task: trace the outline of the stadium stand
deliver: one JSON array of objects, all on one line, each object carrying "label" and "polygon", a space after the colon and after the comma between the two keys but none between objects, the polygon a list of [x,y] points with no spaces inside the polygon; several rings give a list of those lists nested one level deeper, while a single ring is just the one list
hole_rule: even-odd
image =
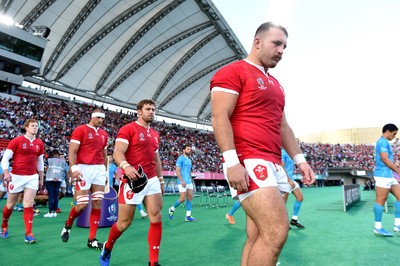
[{"label": "stadium stand", "polygon": [[[0,128],[0,149],[2,153],[10,140],[19,134],[22,125],[25,120],[32,117],[36,118],[41,122],[40,138],[44,141],[46,153],[50,153],[53,149],[58,149],[66,155],[72,130],[76,126],[89,121],[89,115],[94,106],[46,97],[45,93],[41,96],[20,94],[21,100],[17,102],[5,98],[0,101],[0,119],[7,119],[13,126]],[[193,147],[193,172],[208,173],[222,173],[221,156],[213,136],[212,132],[185,127],[178,124],[171,124],[163,122],[154,122],[153,126],[159,132],[161,137],[160,153],[164,171],[174,171],[176,158],[178,157],[180,147],[185,143],[191,143]],[[328,168],[353,168],[368,171],[372,171],[374,167],[374,145],[358,144],[328,144],[316,143],[312,144],[300,142],[302,150],[316,174],[321,174]],[[113,144],[119,128],[129,122],[135,120],[134,113],[124,113],[106,110],[107,119],[104,128],[109,134],[110,140],[109,153],[112,154]],[[400,159],[398,154],[400,149],[398,141],[393,144],[393,150],[396,155],[396,161]]]},{"label": "stadium stand", "polygon": [[[1,143],[4,143],[2,149],[4,149],[10,140],[19,134],[23,123],[28,118],[37,118],[40,122],[40,130],[39,137],[44,141],[46,153],[49,153],[56,148],[66,155],[68,149],[69,141],[73,128],[90,120],[89,115],[94,107],[87,104],[79,104],[72,101],[63,101],[50,98],[45,96],[29,95],[20,94],[21,100],[17,102],[11,100],[3,99],[0,104],[0,118],[7,119],[11,122],[12,126],[7,128],[2,128],[0,132]],[[185,143],[190,143],[195,147],[193,157],[193,172],[207,172],[220,173],[222,168],[221,164],[220,155],[213,136],[210,132],[188,128],[175,124],[170,124],[163,122],[154,122],[153,127],[161,134],[161,148],[160,152],[163,165],[165,171],[173,171],[175,168],[175,161],[179,154],[180,147]],[[106,110],[106,123],[103,128],[108,132],[110,139],[109,153],[112,153],[114,141],[118,131],[121,126],[135,120],[133,113],[126,114],[113,111]]]}]

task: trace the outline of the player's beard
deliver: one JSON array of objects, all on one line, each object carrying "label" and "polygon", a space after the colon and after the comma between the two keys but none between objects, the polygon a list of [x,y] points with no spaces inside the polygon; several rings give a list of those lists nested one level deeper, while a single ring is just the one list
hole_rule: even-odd
[{"label": "player's beard", "polygon": [[144,121],[149,124],[153,122],[154,120],[154,116],[148,116],[142,119],[144,120]]}]

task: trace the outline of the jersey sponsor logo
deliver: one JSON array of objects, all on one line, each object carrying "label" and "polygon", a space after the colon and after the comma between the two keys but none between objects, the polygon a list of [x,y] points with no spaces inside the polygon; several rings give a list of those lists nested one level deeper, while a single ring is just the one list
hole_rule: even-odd
[{"label": "jersey sponsor logo", "polygon": [[141,141],[145,141],[145,138],[143,133],[140,133],[139,136],[139,140]]},{"label": "jersey sponsor logo", "polygon": [[268,174],[266,166],[262,165],[257,165],[253,170],[253,171],[255,175],[258,180],[262,180],[262,181],[266,179],[268,176]]}]

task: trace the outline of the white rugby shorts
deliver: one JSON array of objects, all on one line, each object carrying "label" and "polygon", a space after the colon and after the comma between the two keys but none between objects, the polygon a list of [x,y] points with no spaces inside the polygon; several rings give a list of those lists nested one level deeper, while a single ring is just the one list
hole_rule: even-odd
[{"label": "white rugby shorts", "polygon": [[100,165],[96,165],[78,164],[78,168],[82,174],[81,180],[80,182],[76,182],[76,190],[89,190],[91,187],[91,185],[105,185],[106,176],[106,172],[105,165],[101,164]]},{"label": "white rugby shorts", "polygon": [[193,190],[193,185],[192,183],[190,184],[186,184],[186,187],[184,187],[180,184],[178,184],[178,189],[180,193],[184,193],[185,192],[189,189]]},{"label": "white rugby shorts", "polygon": [[161,194],[161,185],[159,180],[156,176],[152,178],[149,178],[147,183],[143,190],[142,191],[138,193],[134,193],[130,188],[128,184],[124,182],[121,182],[119,189],[118,202],[120,204],[125,204],[134,205],[141,204],[145,196],[156,194]]},{"label": "white rugby shorts", "polygon": [[39,182],[39,176],[38,174],[28,175],[18,175],[11,173],[10,174],[12,179],[13,180],[7,183],[7,188],[9,193],[17,193],[22,192],[25,188],[29,188],[34,190],[38,190]]},{"label": "white rugby shorts", "polygon": [[[260,188],[267,187],[276,186],[280,191],[289,193],[290,189],[290,185],[287,181],[287,177],[285,172],[281,165],[268,161],[261,159],[246,159],[243,161],[248,175],[250,179],[250,184],[249,191],[245,193],[238,193],[237,190],[230,187],[230,191],[233,198],[237,199],[241,202]],[[223,167],[225,178],[228,180],[226,173],[227,171],[226,165],[224,162]]]},{"label": "white rugby shorts", "polygon": [[397,180],[393,177],[390,178],[386,177],[375,177],[374,175],[375,185],[377,187],[385,188],[389,189],[394,185],[399,184]]}]

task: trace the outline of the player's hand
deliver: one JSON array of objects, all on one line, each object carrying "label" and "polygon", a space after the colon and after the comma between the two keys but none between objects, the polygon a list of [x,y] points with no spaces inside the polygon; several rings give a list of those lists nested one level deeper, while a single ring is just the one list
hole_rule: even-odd
[{"label": "player's hand", "polygon": [[291,188],[294,188],[295,187],[295,183],[291,180],[289,180],[288,183],[290,184]]},{"label": "player's hand", "polygon": [[6,173],[8,174],[4,173],[4,183],[11,182],[12,180],[12,178],[10,174],[8,173]]},{"label": "player's hand", "polygon": [[298,170],[299,168],[300,173],[303,177],[302,182],[306,185],[310,185],[314,183],[315,181],[315,176],[313,171],[307,162],[303,162],[298,165]]},{"label": "player's hand", "polygon": [[247,192],[250,184],[249,183],[249,177],[245,168],[239,163],[231,167],[227,168],[227,174],[229,185],[233,188],[241,192]]},{"label": "player's hand", "polygon": [[82,175],[81,171],[77,170],[77,171],[72,172],[71,177],[72,175],[72,179],[73,181],[77,181],[79,182],[83,179],[83,175]]},{"label": "player's hand", "polygon": [[182,181],[181,184],[183,188],[186,188],[186,184],[185,181]]},{"label": "player's hand", "polygon": [[160,184],[162,195],[164,195],[164,191],[165,187],[164,185],[166,184]]},{"label": "player's hand", "polygon": [[133,166],[128,166],[124,168],[125,174],[125,176],[129,178],[129,179],[133,181],[137,180],[140,176],[140,175],[137,171]]}]

